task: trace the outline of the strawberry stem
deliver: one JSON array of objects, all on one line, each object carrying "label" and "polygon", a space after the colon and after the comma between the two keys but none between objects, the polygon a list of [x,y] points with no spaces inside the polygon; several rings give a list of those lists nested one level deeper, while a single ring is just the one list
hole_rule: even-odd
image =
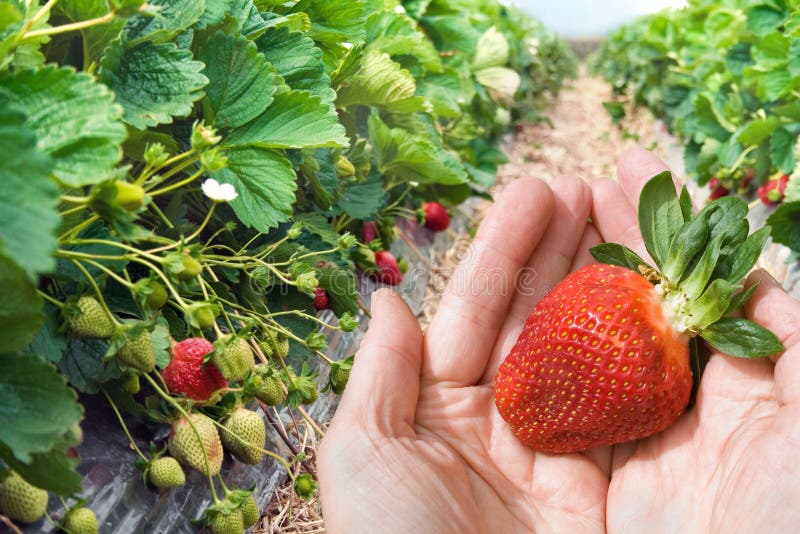
[{"label": "strawberry stem", "polygon": [[105,389],[101,387],[101,390],[104,395],[109,403],[118,419],[123,430],[130,443],[139,456],[146,462],[150,461],[142,452],[135,442],[127,427],[121,414],[116,405]]}]

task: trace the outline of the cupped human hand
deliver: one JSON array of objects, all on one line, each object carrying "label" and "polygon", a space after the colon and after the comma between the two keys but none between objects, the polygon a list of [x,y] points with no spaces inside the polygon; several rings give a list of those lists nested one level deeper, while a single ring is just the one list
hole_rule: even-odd
[{"label": "cupped human hand", "polygon": [[327,530],[333,533],[482,532],[599,532],[605,529],[605,503],[609,480],[610,447],[566,455],[546,455],[522,446],[499,415],[493,402],[493,380],[497,367],[513,345],[535,303],[572,270],[592,261],[587,247],[600,241],[599,233],[587,222],[591,209],[591,191],[579,178],[564,177],[549,185],[531,178],[510,183],[489,211],[472,244],[444,292],[436,315],[424,336],[412,312],[399,296],[384,288],[372,296],[372,321],[355,360],[348,385],[321,448],[318,463],[323,511]]},{"label": "cupped human hand", "polygon": [[[796,532],[800,523],[800,398],[800,303],[786,294],[777,283],[763,271],[755,271],[746,284],[760,283],[744,310],[746,317],[770,329],[781,338],[786,348],[784,353],[768,359],[746,360],[712,352],[703,372],[695,405],[667,430],[643,440],[614,446],[612,473],[607,502],[606,519],[609,532],[698,532],[774,533]],[[635,206],[642,187],[649,177],[666,169],[665,164],[644,150],[627,153],[620,163],[619,182],[599,181],[593,184],[593,221],[604,240],[622,243],[642,254],[646,253],[638,231]]]}]

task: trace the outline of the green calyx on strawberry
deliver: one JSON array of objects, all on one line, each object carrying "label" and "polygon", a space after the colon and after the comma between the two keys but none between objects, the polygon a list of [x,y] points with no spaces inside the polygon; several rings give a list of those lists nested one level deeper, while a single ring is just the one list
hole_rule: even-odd
[{"label": "green calyx on strawberry", "polygon": [[144,189],[139,185],[120,179],[115,179],[95,185],[90,192],[89,205],[95,213],[105,220],[119,222],[128,222],[134,220],[134,213],[140,210],[144,205],[147,198]]},{"label": "green calyx on strawberry", "polygon": [[180,464],[175,458],[168,456],[162,456],[151,461],[145,472],[146,479],[156,487],[160,489],[168,489],[183,486],[186,480],[184,472]]},{"label": "green calyx on strawberry", "polygon": [[669,427],[685,410],[699,375],[696,338],[702,338],[719,351],[736,357],[759,358],[785,350],[775,334],[748,320],[730,315],[746,301],[753,288],[741,293],[742,281],[756,263],[770,230],[766,227],[748,236],[747,205],[736,197],[724,197],[710,203],[694,217],[686,189],[677,197],[670,173],[663,173],[650,180],[641,192],[639,220],[643,241],[656,266],[652,267],[634,252],[620,245],[606,243],[591,249],[598,262],[570,274],[535,306],[517,341],[495,376],[495,403],[501,415],[521,442],[545,453],[572,452],[646,437]]},{"label": "green calyx on strawberry", "polygon": [[245,378],[255,364],[255,360],[253,352],[247,340],[241,337],[232,334],[228,334],[219,338],[214,345],[214,349],[211,355],[211,361],[228,381],[237,381]]},{"label": "green calyx on strawberry", "polygon": [[75,506],[68,511],[64,518],[62,525],[63,530],[71,534],[98,534],[98,522],[96,514],[90,508],[83,506]]},{"label": "green calyx on strawberry", "polygon": [[208,302],[202,301],[193,303],[187,306],[184,311],[184,316],[187,323],[192,327],[201,330],[205,330],[211,328],[214,324],[219,313],[219,306]]},{"label": "green calyx on strawberry", "polygon": [[222,444],[239,461],[246,464],[258,464],[263,458],[266,439],[266,430],[264,422],[259,414],[241,407],[231,414],[224,423],[224,429],[221,434]]},{"label": "green calyx on strawberry", "polygon": [[214,393],[228,386],[227,381],[212,362],[205,363],[205,356],[212,352],[214,348],[210,342],[203,338],[189,338],[175,344],[173,348],[171,361],[163,371],[163,377],[170,392],[174,394],[183,394],[191,399],[199,401],[208,401]]},{"label": "green calyx on strawberry", "polygon": [[318,397],[319,393],[315,379],[317,374],[311,370],[307,363],[303,363],[300,374],[298,376],[290,367],[286,372],[288,394],[287,396],[290,405],[295,406],[302,404],[312,404]]},{"label": "green calyx on strawberry", "polygon": [[106,339],[111,337],[115,330],[115,324],[106,310],[98,300],[91,296],[82,296],[76,300],[68,303],[64,306],[63,312],[68,329],[71,335],[82,338],[91,338]]},{"label": "green calyx on strawberry", "polygon": [[252,383],[252,394],[260,401],[269,406],[276,406],[283,402],[285,395],[282,381],[280,375],[276,369],[268,364],[257,364],[254,369],[254,375]]},{"label": "green calyx on strawberry", "polygon": [[183,417],[173,423],[168,445],[170,454],[182,464],[203,473],[213,476],[217,475],[220,471],[223,458],[223,450],[219,435],[216,427],[210,418],[202,414],[192,412],[188,419]]},{"label": "green calyx on strawberry", "polygon": [[293,487],[296,494],[303,499],[307,499],[313,496],[317,488],[317,484],[313,477],[307,473],[296,476]]},{"label": "green calyx on strawberry", "polygon": [[43,517],[46,511],[48,500],[48,493],[44,490],[30,484],[14,471],[8,470],[0,473],[0,514],[4,515],[13,520],[25,523],[34,523]]},{"label": "green calyx on strawberry", "polygon": [[132,291],[138,303],[145,309],[153,311],[160,310],[167,303],[168,295],[166,288],[162,283],[150,278],[143,278],[135,283]]},{"label": "green calyx on strawberry", "polygon": [[247,490],[236,489],[227,491],[224,499],[207,508],[205,515],[210,530],[214,533],[225,534],[235,532],[240,533],[256,524],[260,518],[260,513],[251,491]]}]

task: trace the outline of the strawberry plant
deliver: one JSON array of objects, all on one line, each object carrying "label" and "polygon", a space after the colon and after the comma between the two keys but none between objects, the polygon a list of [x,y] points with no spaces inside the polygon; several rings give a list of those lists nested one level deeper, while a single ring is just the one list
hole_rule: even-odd
[{"label": "strawberry plant", "polygon": [[[252,492],[227,488],[216,478],[225,450],[249,464],[267,457],[287,468],[305,497],[316,487],[308,476],[292,474],[295,463],[264,449],[262,416],[242,407],[257,400],[307,416],[302,405],[315,401],[321,389],[342,392],[353,360],[333,361],[326,353],[325,331],[354,331],[359,310],[358,277],[365,272],[393,285],[402,279],[400,264],[388,250],[397,236],[396,217],[412,218],[425,201],[452,207],[489,186],[502,159],[497,139],[532,106],[538,109],[574,69],[573,58],[558,38],[497,2],[362,0],[327,1],[119,0],[88,2],[76,0],[8,0],[0,2],[0,163],[4,184],[0,196],[0,284],[7,300],[0,312],[0,405],[18,407],[0,414],[0,478],[9,490],[0,512],[26,522],[38,519],[47,492],[79,497],[82,402],[92,396],[112,410],[137,455],[144,479],[160,489],[180,486],[186,478],[179,464],[207,474],[213,502],[204,519],[213,531],[239,531],[254,520]],[[170,438],[143,451],[126,426],[131,416],[172,427]],[[88,513],[62,511],[66,522],[87,521]],[[356,241],[372,223],[371,243]],[[21,507],[17,495],[30,497]]]}]

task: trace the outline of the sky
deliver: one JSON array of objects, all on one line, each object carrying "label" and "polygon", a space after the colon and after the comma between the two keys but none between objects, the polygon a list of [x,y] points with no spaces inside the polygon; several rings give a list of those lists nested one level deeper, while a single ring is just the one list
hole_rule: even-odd
[{"label": "sky", "polygon": [[685,0],[506,0],[510,3],[522,8],[541,20],[549,27],[564,36],[571,37],[600,36],[624,22],[643,14],[654,12],[666,7],[679,7],[685,5]]}]

